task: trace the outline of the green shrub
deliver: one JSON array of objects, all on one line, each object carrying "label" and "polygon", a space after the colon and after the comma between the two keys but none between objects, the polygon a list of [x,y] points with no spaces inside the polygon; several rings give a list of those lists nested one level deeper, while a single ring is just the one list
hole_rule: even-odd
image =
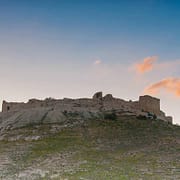
[{"label": "green shrub", "polygon": [[113,113],[105,113],[104,115],[104,119],[109,120],[116,120],[117,118],[117,116],[115,112],[111,112]]},{"label": "green shrub", "polygon": [[148,119],[147,118],[147,117],[143,115],[139,115],[138,114],[137,119],[144,120]]}]

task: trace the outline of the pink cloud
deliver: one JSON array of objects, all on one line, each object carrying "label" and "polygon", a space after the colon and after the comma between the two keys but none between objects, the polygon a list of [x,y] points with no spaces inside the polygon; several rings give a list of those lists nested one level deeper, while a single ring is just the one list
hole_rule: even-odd
[{"label": "pink cloud", "polygon": [[98,59],[98,61],[97,59],[94,63],[94,65],[98,65],[102,63],[102,61]]},{"label": "pink cloud", "polygon": [[139,74],[143,74],[152,70],[154,66],[155,61],[159,58],[156,56],[151,56],[149,57],[144,58],[143,62],[141,62],[134,64],[133,69]]},{"label": "pink cloud", "polygon": [[161,90],[165,90],[166,92],[171,93],[177,97],[180,97],[180,78],[177,78],[169,77],[151,85],[149,87],[145,88],[144,93],[147,94],[155,95],[159,93],[160,93]]}]

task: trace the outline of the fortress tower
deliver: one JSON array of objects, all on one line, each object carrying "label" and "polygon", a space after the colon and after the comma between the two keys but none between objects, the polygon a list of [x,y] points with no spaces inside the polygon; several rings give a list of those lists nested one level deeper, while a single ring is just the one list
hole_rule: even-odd
[{"label": "fortress tower", "polygon": [[149,112],[153,113],[157,115],[160,115],[161,111],[160,113],[160,99],[154,97],[148,96],[150,95],[146,95],[144,96],[140,96],[139,99],[139,107],[141,111]]}]

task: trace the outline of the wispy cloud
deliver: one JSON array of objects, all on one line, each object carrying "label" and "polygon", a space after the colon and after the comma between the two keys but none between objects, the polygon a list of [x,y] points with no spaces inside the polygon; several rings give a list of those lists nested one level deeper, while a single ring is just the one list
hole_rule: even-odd
[{"label": "wispy cloud", "polygon": [[171,69],[175,71],[178,69],[179,69],[180,64],[180,60],[172,60],[160,62],[158,62],[158,56],[151,56],[144,58],[143,61],[139,62],[137,62],[130,67],[130,70],[132,70],[136,72],[138,74],[142,75],[148,72],[156,70],[156,71],[167,72],[167,70]]},{"label": "wispy cloud", "polygon": [[95,65],[98,65],[102,63],[102,60],[98,59],[96,61],[95,60],[93,64]]},{"label": "wispy cloud", "polygon": [[165,90],[166,92],[171,93],[177,97],[180,97],[180,78],[177,78],[169,77],[151,85],[144,90],[144,94],[148,94],[155,95],[159,93],[160,93],[161,90]]},{"label": "wispy cloud", "polygon": [[158,57],[156,56],[152,56],[144,58],[142,62],[139,62],[133,65],[133,70],[137,71],[136,72],[136,73],[141,74],[143,74],[152,70],[154,66],[154,63],[157,61]]}]

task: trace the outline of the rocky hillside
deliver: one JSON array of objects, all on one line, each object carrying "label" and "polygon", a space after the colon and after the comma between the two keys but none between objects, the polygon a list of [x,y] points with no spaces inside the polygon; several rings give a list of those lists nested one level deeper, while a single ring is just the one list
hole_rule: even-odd
[{"label": "rocky hillside", "polygon": [[[180,127],[159,120],[147,119],[143,117],[127,116],[120,116],[118,117],[113,114],[106,114],[102,119],[94,117],[93,119],[84,121],[76,118],[76,114],[71,114],[72,118],[65,122],[61,122],[52,124],[46,123],[30,123],[23,126],[18,126],[15,128],[7,128],[1,135],[2,140],[0,143],[0,179],[6,180],[11,179],[20,179],[24,180],[35,179],[52,179],[56,180],[63,179],[81,180],[96,179],[118,179],[128,180],[145,179],[160,179],[165,180],[176,179],[180,179]],[[36,117],[39,117],[34,111]]]},{"label": "rocky hillside", "polygon": [[[15,111],[2,113],[0,115],[0,140],[10,140],[10,134],[14,132],[13,130],[20,129],[24,127],[36,126],[51,125],[53,126],[54,124],[58,126],[59,127],[73,126],[78,123],[79,124],[87,120],[99,118],[97,119],[101,119],[103,116],[103,114],[99,112],[98,113],[94,112],[92,113],[87,111],[77,112],[72,112],[62,111],[58,109],[54,109],[51,107],[47,107],[45,108],[40,108],[24,109],[19,111]],[[16,138],[16,140],[23,138],[25,136],[20,136],[18,132],[15,137],[13,134],[13,138]]]}]

